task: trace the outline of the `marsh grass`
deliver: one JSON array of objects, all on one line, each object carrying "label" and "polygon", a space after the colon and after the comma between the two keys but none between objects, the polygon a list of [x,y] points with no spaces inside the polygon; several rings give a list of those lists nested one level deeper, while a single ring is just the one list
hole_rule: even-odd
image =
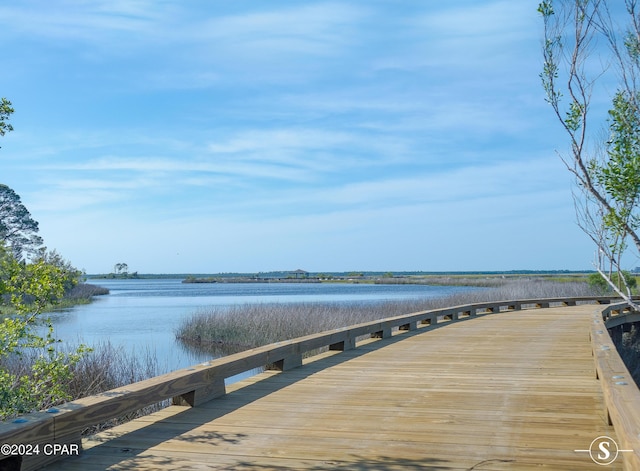
[{"label": "marsh grass", "polygon": [[425,310],[479,302],[519,299],[593,295],[592,289],[585,282],[570,282],[556,283],[552,281],[537,279],[502,279],[495,287],[466,291],[444,297],[414,300],[357,303],[274,303],[215,306],[195,313],[181,324],[176,331],[176,338],[193,348],[210,353],[231,353],[276,342],[379,319]]},{"label": "marsh grass", "polygon": [[[69,383],[70,395],[76,399],[93,395],[160,375],[162,371],[155,352],[147,349],[140,351],[129,351],[120,346],[116,347],[109,342],[104,342],[93,347],[93,351],[82,359],[73,369],[73,380]],[[83,434],[91,434],[154,412],[170,405],[171,400],[167,400],[147,406],[139,410],[115,418],[108,422],[97,425],[84,431]]]},{"label": "marsh grass", "polygon": [[[109,342],[104,342],[94,346],[92,351],[86,355],[76,364],[71,366],[72,378],[66,386],[66,391],[70,400],[75,400],[100,393],[159,375],[161,371],[155,353],[148,350],[140,351],[128,351],[121,347],[115,347]],[[0,367],[4,367],[9,372],[18,376],[31,375],[31,368],[40,352],[32,350],[18,355],[3,358]],[[169,405],[169,400],[161,403],[151,405],[139,410],[113,419],[85,430],[84,435],[95,433],[99,431],[153,412]],[[45,409],[58,404],[40,404],[39,409]]]},{"label": "marsh grass", "polygon": [[76,300],[81,299],[85,299],[90,300],[94,296],[104,295],[109,294],[109,290],[103,287],[91,284],[85,283],[79,283],[66,293],[63,299]]},{"label": "marsh grass", "polygon": [[436,286],[459,286],[470,287],[493,288],[500,287],[510,282],[507,279],[499,276],[481,276],[443,275],[439,276],[433,275],[416,277],[409,276],[405,277],[381,278],[375,280],[374,284],[412,284]]}]

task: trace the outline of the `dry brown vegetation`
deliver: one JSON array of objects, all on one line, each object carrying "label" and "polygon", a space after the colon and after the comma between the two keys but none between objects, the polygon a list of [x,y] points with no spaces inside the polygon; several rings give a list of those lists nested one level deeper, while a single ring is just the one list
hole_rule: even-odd
[{"label": "dry brown vegetation", "polygon": [[586,282],[569,282],[559,283],[547,280],[518,278],[520,279],[500,279],[493,288],[472,290],[440,298],[399,301],[351,303],[280,303],[248,304],[228,306],[217,306],[196,313],[185,320],[176,332],[176,337],[185,344],[211,353],[224,354],[288,339],[374,320],[424,310],[487,301],[591,295],[593,291]]}]

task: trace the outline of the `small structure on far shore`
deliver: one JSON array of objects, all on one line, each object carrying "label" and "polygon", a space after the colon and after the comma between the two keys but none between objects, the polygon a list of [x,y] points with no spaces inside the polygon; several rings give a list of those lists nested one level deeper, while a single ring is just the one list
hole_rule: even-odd
[{"label": "small structure on far shore", "polygon": [[296,278],[294,279],[304,278],[308,278],[309,274],[309,273],[303,270],[299,269],[298,269],[290,273]]}]

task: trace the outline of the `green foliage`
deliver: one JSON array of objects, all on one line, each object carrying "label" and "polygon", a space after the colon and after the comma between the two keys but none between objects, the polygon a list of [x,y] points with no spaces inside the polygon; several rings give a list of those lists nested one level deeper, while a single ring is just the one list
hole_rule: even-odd
[{"label": "green foliage", "polygon": [[624,41],[624,45],[626,49],[627,53],[631,59],[637,63],[640,59],[640,39],[634,34],[630,31],[628,31]]},{"label": "green foliage", "polygon": [[117,275],[122,275],[126,276],[128,273],[128,265],[125,263],[116,263],[114,266],[114,273]]},{"label": "green foliage", "polygon": [[543,0],[539,5],[537,11],[543,15],[543,17],[548,17],[554,14],[553,6],[551,0]]},{"label": "green foliage", "polygon": [[11,102],[5,98],[0,98],[0,136],[4,136],[6,132],[14,131],[12,125],[6,122],[14,111],[11,105]]},{"label": "green foliage", "polygon": [[608,284],[604,277],[603,277],[597,272],[589,275],[587,280],[589,285],[600,294],[603,294],[611,290],[611,288]]},{"label": "green foliage", "polygon": [[609,112],[609,124],[610,136],[607,146],[606,158],[602,161],[591,160],[588,167],[591,177],[609,203],[607,210],[602,217],[602,224],[610,252],[615,255],[622,254],[627,248],[626,241],[627,235],[640,227],[640,219],[637,214],[640,195],[640,111],[638,107],[638,100],[640,96],[631,96],[626,92],[617,92],[613,100],[613,107]]},{"label": "green foliage", "polygon": [[68,293],[73,288],[77,285],[79,280],[83,274],[82,271],[76,268],[68,261],[63,259],[63,257],[55,250],[51,251],[47,251],[46,247],[39,250],[36,260],[40,261],[47,265],[58,268],[61,276],[64,293]]},{"label": "green foliage", "polygon": [[565,123],[567,127],[571,132],[575,132],[580,129],[582,120],[584,116],[584,109],[585,107],[576,101],[572,101],[570,105],[569,110],[566,116]]},{"label": "green foliage", "polygon": [[[8,250],[0,244],[0,295],[9,302],[16,312],[3,318],[0,322],[0,420],[50,406],[71,399],[66,387],[72,377],[72,366],[76,364],[89,349],[82,345],[72,352],[61,351],[57,346],[58,342],[54,336],[54,330],[50,319],[42,317],[45,308],[58,302],[65,292],[65,286],[75,283],[70,278],[73,273],[57,254],[47,254],[43,252],[40,258],[30,263],[21,262]],[[26,354],[37,355],[28,374],[18,375],[10,373],[5,363]]]},{"label": "green foliage", "polygon": [[42,244],[42,239],[38,235],[39,227],[37,222],[32,218],[30,213],[22,203],[20,197],[16,192],[6,185],[0,183],[0,241],[13,251],[14,255],[19,258],[26,255],[35,253]]},{"label": "green foliage", "polygon": [[556,57],[557,53],[562,47],[561,36],[550,34],[549,30],[550,26],[551,18],[554,14],[553,6],[551,0],[545,0],[538,5],[538,12],[542,14],[545,30],[545,40],[543,48],[543,58],[544,56],[543,70],[540,76],[546,96],[546,101],[556,107],[562,96],[561,92],[557,90],[555,83],[558,77],[558,65]]},{"label": "green foliage", "polygon": [[[616,2],[593,0],[554,1],[542,0],[537,7],[544,24],[542,84],[546,94],[546,98],[569,137],[571,158],[562,157],[584,197],[575,199],[579,225],[597,246],[596,261],[599,271],[609,277],[607,283],[598,274],[593,277],[593,286],[607,290],[614,285],[623,297],[631,286],[624,286],[625,277],[616,273],[621,272],[623,256],[632,245],[640,252],[640,117],[638,83],[633,77],[637,77],[640,70],[640,26],[637,2],[624,2],[624,7],[613,6]],[[611,96],[611,107],[606,116],[599,116],[597,107],[590,109],[593,92],[602,90],[596,83],[611,78],[617,81]],[[597,129],[603,121],[606,117],[609,134],[603,138]],[[566,102],[562,101],[562,91],[568,96]]]},{"label": "green foliage", "polygon": [[[623,271],[610,274],[610,278],[620,290],[624,290],[625,285],[634,290],[637,286],[637,280],[629,271]],[[613,289],[603,276],[598,272],[588,275],[588,284],[598,292],[602,294],[612,293]]]}]

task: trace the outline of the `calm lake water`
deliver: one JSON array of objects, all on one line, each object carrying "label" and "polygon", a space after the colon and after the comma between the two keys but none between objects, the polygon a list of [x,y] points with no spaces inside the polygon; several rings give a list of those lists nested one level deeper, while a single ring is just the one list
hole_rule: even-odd
[{"label": "calm lake water", "polygon": [[94,345],[108,340],[112,344],[137,353],[152,352],[158,359],[161,372],[166,372],[211,360],[211,354],[199,354],[188,351],[175,339],[175,331],[182,320],[207,307],[249,303],[332,302],[348,303],[353,302],[376,302],[388,300],[421,299],[445,296],[474,288],[413,285],[333,284],[317,283],[252,283],[184,284],[178,279],[128,280],[89,280],[89,282],[110,289],[110,295],[96,297],[92,304],[79,306],[52,314],[57,338],[74,345],[80,343]]}]

